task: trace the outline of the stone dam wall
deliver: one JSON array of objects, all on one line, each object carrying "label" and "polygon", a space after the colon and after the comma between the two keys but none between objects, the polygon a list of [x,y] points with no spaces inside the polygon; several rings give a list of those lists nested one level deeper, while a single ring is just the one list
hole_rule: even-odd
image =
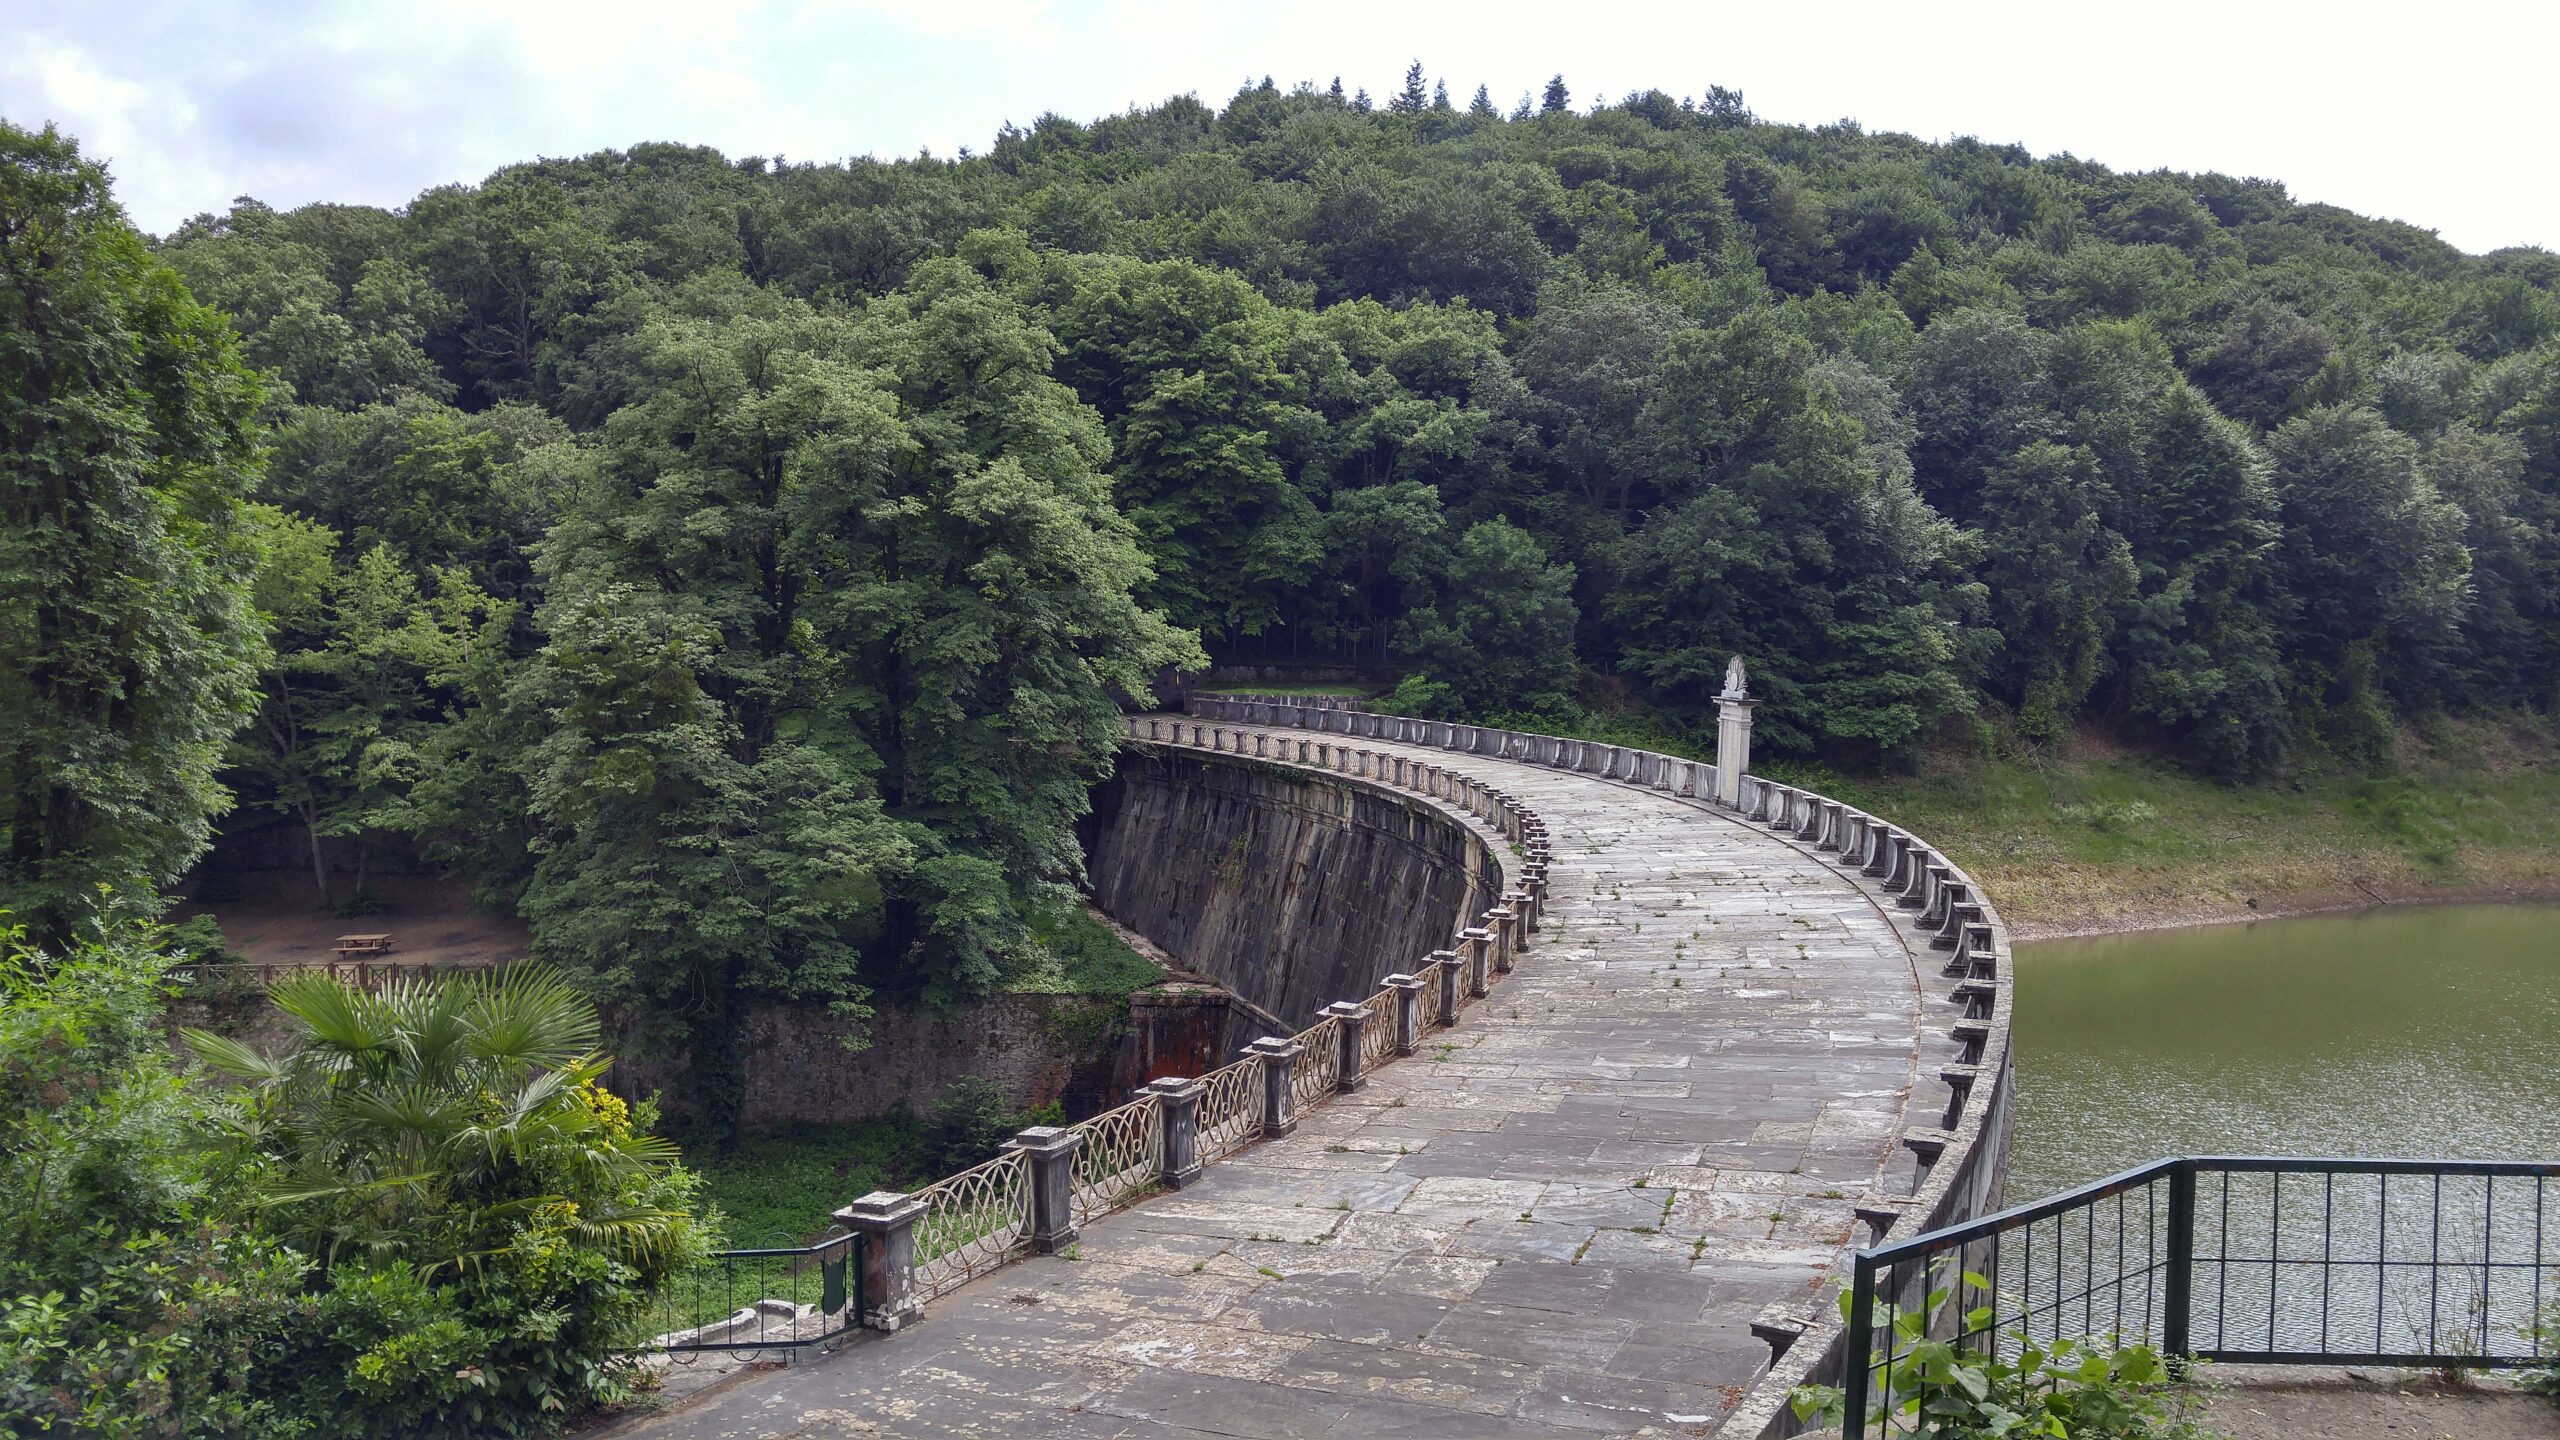
[{"label": "stone dam wall", "polygon": [[[1538,765],[1668,795],[1745,820],[1826,861],[1880,909],[1898,915],[1946,963],[1923,986],[1943,1017],[1932,1040],[1953,1058],[1937,1070],[1947,1105],[1940,1125],[1907,1133],[1903,1143],[1921,1161],[1910,1193],[1865,1215],[1872,1243],[1901,1240],[2000,1210],[2016,1092],[2011,1044],[2013,956],[2009,934],[1987,892],[1941,851],[1890,821],[1813,792],[1748,773],[1748,704],[1727,707],[1722,735],[1739,737],[1740,773],[1726,774],[1718,765],[1606,743],[1373,713],[1336,702],[1309,706],[1281,696],[1220,696],[1194,692],[1183,697],[1183,712],[1202,721],[1313,732],[1344,749],[1365,738]],[[1770,1366],[1716,1427],[1716,1436],[1775,1440],[1804,1433],[1786,1402],[1801,1384],[1838,1384],[1845,1361],[1843,1328],[1835,1311],[1767,1317],[1772,1334],[1783,1338]]]},{"label": "stone dam wall", "polygon": [[1236,1045],[1265,1033],[1296,1031],[1330,1003],[1369,994],[1387,970],[1404,968],[1446,943],[1461,916],[1474,916],[1496,903],[1503,889],[1503,868],[1482,837],[1413,796],[1243,757],[1133,745],[1122,752],[1117,776],[1097,790],[1085,830],[1093,899],[1100,909],[1163,948],[1182,965],[1233,990],[1246,1004],[1237,1013]]},{"label": "stone dam wall", "polygon": [[[1299,1031],[1330,1003],[1370,994],[1387,971],[1418,965],[1470,917],[1496,905],[1505,885],[1503,867],[1483,836],[1420,798],[1381,785],[1230,755],[1133,744],[1121,752],[1117,776],[1096,789],[1082,832],[1096,907],[1214,986],[1175,982],[1120,998],[1008,994],[944,1015],[884,1005],[870,1022],[842,1021],[820,1005],[752,1001],[741,1025],[748,1083],[740,1123],[752,1128],[791,1123],[842,1123],[931,1106],[953,1082],[975,1075],[996,1081],[1019,1106],[1059,1099],[1072,1118],[1107,1110],[1153,1079],[1207,1074],[1257,1037]],[[608,1038],[618,1059],[612,1084],[627,1095],[679,1096],[686,1058],[681,1042],[624,1027]]]}]

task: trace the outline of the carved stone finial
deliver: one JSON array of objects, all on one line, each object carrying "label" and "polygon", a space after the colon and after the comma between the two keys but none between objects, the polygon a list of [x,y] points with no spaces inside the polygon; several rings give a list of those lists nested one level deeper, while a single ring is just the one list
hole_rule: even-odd
[{"label": "carved stone finial", "polygon": [[1746,677],[1744,662],[1738,654],[1729,659],[1723,695],[1734,697],[1740,697],[1747,694]]}]

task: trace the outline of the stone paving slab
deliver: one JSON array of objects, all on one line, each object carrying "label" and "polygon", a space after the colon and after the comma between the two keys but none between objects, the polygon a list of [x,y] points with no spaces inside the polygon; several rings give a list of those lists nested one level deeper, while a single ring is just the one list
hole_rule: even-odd
[{"label": "stone paving slab", "polygon": [[[1553,840],[1546,921],[1514,971],[1412,1057],[1379,1068],[1366,1089],[1310,1112],[1298,1133],[1213,1164],[1199,1184],[1089,1225],[1072,1255],[1023,1261],[933,1303],[922,1323],[792,1369],[750,1378],[682,1410],[626,1428],[633,1440],[772,1440],[843,1436],[976,1437],[1640,1437],[1708,1435],[1768,1361],[1748,1322],[1773,1301],[1826,1304],[1835,1268],[1864,1233],[1852,1208],[1870,1195],[1908,1193],[1914,1161],[1897,1143],[1907,1117],[1943,1106],[1917,965],[1939,962],[1844,877],[1782,838],[1655,791],[1495,760],[1367,741],[1368,749],[1424,754],[1510,791],[1544,818]],[[1378,956],[1381,975],[1420,957]]]}]

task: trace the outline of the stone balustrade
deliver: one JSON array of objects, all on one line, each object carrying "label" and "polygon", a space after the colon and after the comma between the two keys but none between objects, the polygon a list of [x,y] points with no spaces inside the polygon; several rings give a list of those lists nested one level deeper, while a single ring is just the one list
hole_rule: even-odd
[{"label": "stone balustrade", "polygon": [[[1523,765],[1667,796],[1679,807],[1707,810],[1796,853],[1783,861],[1796,874],[1816,869],[1865,897],[1839,896],[1922,982],[1916,1078],[1904,1101],[1877,1118],[1878,1147],[1907,1157],[1854,1195],[1856,1220],[1875,1240],[1937,1227],[1997,1209],[2011,1100],[2009,941],[1994,904],[1958,865],[1906,829],[1836,799],[1749,772],[1749,703],[1736,680],[1725,699],[1720,753],[1731,767],[1599,742],[1387,715],[1320,698],[1191,694],[1184,714],[1130,717],[1126,743],[1137,750],[1219,756],[1245,767],[1286,766],[1462,824],[1500,865],[1474,879],[1445,942],[1382,980],[1368,997],[1329,1004],[1308,1029],[1258,1038],[1235,1062],[1194,1078],[1154,1080],[1126,1104],[1074,1126],[1027,1131],[997,1157],[913,1194],[872,1194],[837,1213],[845,1228],[866,1234],[868,1326],[895,1330],[974,1276],[1034,1254],[1064,1250],[1091,1221],[1161,1189],[1188,1189],[1224,1158],[1310,1123],[1310,1109],[1361,1089],[1383,1064],[1424,1051],[1426,1034],[1454,1024],[1494,990],[1546,928],[1551,843],[1545,821],[1500,784],[1468,771],[1470,755],[1508,762],[1489,774],[1538,792],[1579,837],[1592,816],[1631,803],[1523,777]],[[1795,1386],[1836,1376],[1842,1347],[1837,1321],[1796,1308],[1752,1326],[1774,1352],[1715,1431],[1727,1437],[1794,1434],[1786,1398]],[[1582,935],[1589,874],[1577,842],[1567,861],[1566,937]],[[1555,967],[1534,965],[1523,983],[1553,986]],[[1400,1070],[1378,1083],[1391,1095],[1410,1083]],[[1374,1091],[1332,1117],[1379,1104]]]},{"label": "stone balustrade", "polygon": [[[1237,1062],[1200,1078],[1154,1080],[1127,1104],[1077,1125],[1026,1129],[998,1157],[912,1194],[875,1191],[834,1213],[840,1227],[868,1237],[865,1293],[878,1299],[862,1325],[891,1332],[921,1316],[928,1301],[1026,1255],[1059,1253],[1074,1242],[1083,1223],[1163,1189],[1195,1184],[1206,1165],[1258,1139],[1287,1137],[1304,1107],[1359,1090],[1376,1067],[1415,1052],[1422,1028],[1455,1025],[1468,1001],[1483,999],[1536,930],[1550,846],[1543,824],[1527,806],[1458,769],[1315,738],[1151,715],[1126,720],[1127,742],[1311,767],[1330,772],[1334,783],[1399,792],[1487,828],[1515,849],[1495,861],[1504,871],[1499,903],[1461,922],[1452,948],[1433,951],[1408,972],[1389,974],[1366,1000],[1334,1002],[1306,1031],[1254,1040]],[[1235,701],[1267,709],[1269,700]]]},{"label": "stone balustrade", "polygon": [[[1938,1228],[1999,1209],[2014,1086],[2010,1045],[2012,952],[2007,930],[1980,885],[1944,854],[1898,825],[1826,796],[1748,772],[1749,699],[1727,695],[1719,739],[1745,759],[1730,775],[1714,764],[1600,742],[1301,703],[1282,697],[1192,695],[1185,698],[1186,719],[1146,719],[1131,723],[1168,743],[1183,743],[1176,733],[1209,720],[1215,745],[1231,725],[1304,733],[1293,738],[1296,753],[1368,755],[1355,742],[1370,739],[1553,768],[1664,793],[1752,821],[1832,865],[1889,911],[1904,913],[1930,946],[1950,953],[1937,979],[1946,1037],[1961,1058],[1938,1072],[1949,1098],[1938,1123],[1907,1129],[1902,1144],[1920,1162],[1913,1195],[1868,1217],[1875,1241]],[[1842,1339],[1837,1318],[1808,1316],[1784,1328],[1788,1342],[1717,1433],[1778,1436],[1800,1433],[1785,1400],[1795,1387],[1837,1377]],[[1467,781],[1464,804],[1517,840],[1534,821],[1485,804],[1489,792]],[[1542,872],[1543,856],[1531,856],[1523,878]],[[1487,927],[1474,948],[1490,948],[1492,929]]]}]

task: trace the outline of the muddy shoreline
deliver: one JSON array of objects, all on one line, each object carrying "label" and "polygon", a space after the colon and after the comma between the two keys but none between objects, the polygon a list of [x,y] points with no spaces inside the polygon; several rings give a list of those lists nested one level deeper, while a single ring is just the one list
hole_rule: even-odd
[{"label": "muddy shoreline", "polygon": [[[2380,886],[2253,896],[2235,900],[2202,897],[2165,901],[2137,913],[2099,917],[2090,916],[2050,917],[2003,912],[2014,940],[2023,943],[2181,929],[2377,909],[2477,903],[2560,903],[2560,881],[2542,884],[2486,884],[2408,887]],[[1997,882],[1987,884],[1996,903],[2000,895]]]}]

